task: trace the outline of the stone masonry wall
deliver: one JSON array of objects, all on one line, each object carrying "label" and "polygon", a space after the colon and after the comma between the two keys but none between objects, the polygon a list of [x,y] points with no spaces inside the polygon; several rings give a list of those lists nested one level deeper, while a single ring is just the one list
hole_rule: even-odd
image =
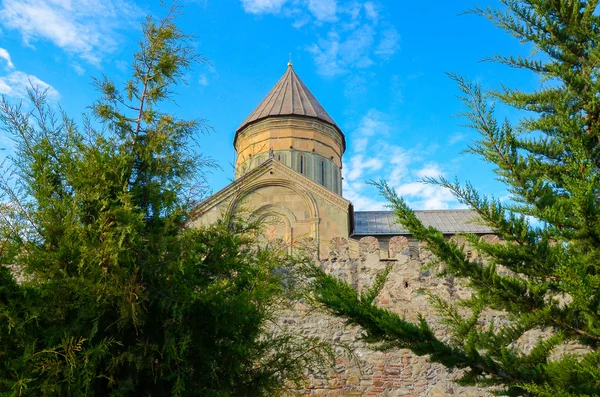
[{"label": "stone masonry wall", "polygon": [[[460,371],[450,372],[440,364],[431,363],[426,356],[419,357],[408,350],[397,349],[392,351],[379,352],[369,349],[365,343],[357,340],[358,328],[345,326],[342,320],[312,311],[303,303],[297,303],[294,311],[286,312],[281,319],[282,323],[295,329],[307,336],[319,336],[340,345],[347,344],[355,357],[344,354],[341,348],[336,367],[328,373],[312,376],[306,389],[300,392],[304,395],[342,396],[489,396],[485,390],[472,387],[461,387],[452,381],[461,375]],[[328,258],[320,261],[322,267],[328,272],[350,283],[359,291],[370,286],[375,277],[390,263],[393,267],[385,287],[377,300],[378,304],[402,315],[409,320],[416,321],[418,312],[425,316],[438,336],[444,336],[443,327],[438,324],[439,318],[429,305],[424,290],[430,290],[450,301],[469,296],[469,291],[451,279],[445,279],[434,276],[435,271],[423,271],[422,266],[432,258],[425,245],[400,236],[386,240],[369,237],[349,241],[344,238],[331,239]],[[489,240],[497,240],[496,236],[482,236]]]}]

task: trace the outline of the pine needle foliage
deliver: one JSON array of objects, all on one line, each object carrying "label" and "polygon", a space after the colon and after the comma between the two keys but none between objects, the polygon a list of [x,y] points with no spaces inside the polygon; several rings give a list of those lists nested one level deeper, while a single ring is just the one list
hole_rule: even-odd
[{"label": "pine needle foliage", "polygon": [[[463,280],[474,291],[471,299],[454,304],[432,295],[432,303],[444,317],[449,334],[440,340],[423,318],[416,325],[395,314],[372,303],[376,289],[359,295],[348,285],[326,274],[317,267],[312,267],[314,298],[330,312],[362,327],[366,340],[389,347],[407,348],[447,367],[465,369],[461,383],[494,385],[496,391],[509,395],[559,396],[600,395],[600,101],[599,61],[600,17],[597,1],[563,0],[501,0],[503,7],[498,9],[477,7],[467,12],[487,18],[534,50],[530,57],[494,55],[489,60],[532,72],[540,81],[540,88],[532,93],[502,86],[499,90],[484,92],[480,86],[454,73],[449,76],[457,82],[467,109],[463,115],[481,137],[467,149],[493,165],[498,179],[506,184],[514,202],[507,204],[493,197],[480,195],[472,185],[430,177],[425,182],[448,188],[463,203],[476,211],[484,224],[492,228],[502,240],[503,244],[490,244],[473,235],[465,236],[474,249],[481,253],[485,261],[470,259],[459,245],[450,241],[439,231],[423,225],[402,198],[385,182],[376,183],[400,222],[416,238],[427,243],[433,254],[446,265],[445,274]],[[498,101],[526,114],[518,123],[497,120],[493,104]],[[536,341],[532,351],[524,352],[516,342],[530,330],[551,330],[549,335]],[[489,309],[505,311],[509,322],[488,325],[481,321],[481,314]],[[575,343],[584,347],[578,354],[554,355],[559,345]]]},{"label": "pine needle foliage", "polygon": [[190,38],[175,25],[176,7],[162,20],[147,19],[143,26],[143,36],[133,62],[133,76],[121,91],[108,76],[95,81],[102,97],[91,107],[92,115],[80,126],[47,102],[45,92],[30,89],[28,103],[12,105],[4,96],[0,102],[0,127],[14,139],[16,150],[0,172],[0,396],[278,396],[286,382],[301,382],[305,370],[316,368],[331,357],[322,341],[297,337],[274,324],[278,312],[295,293],[283,269],[293,266],[293,259],[280,252],[255,247],[256,227],[231,218],[206,228],[190,228],[192,210],[206,188],[202,176],[214,164],[198,154],[194,139],[206,128],[203,120],[182,120],[163,109],[186,70],[204,59],[195,52]]}]

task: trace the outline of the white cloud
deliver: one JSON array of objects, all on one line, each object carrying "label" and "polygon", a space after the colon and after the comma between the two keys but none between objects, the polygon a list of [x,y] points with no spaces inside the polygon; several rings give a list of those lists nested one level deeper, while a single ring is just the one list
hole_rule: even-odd
[{"label": "white cloud", "polygon": [[375,109],[369,109],[366,115],[362,118],[358,128],[354,134],[362,137],[366,136],[379,135],[385,135],[389,134],[390,127],[384,119],[385,115]]},{"label": "white cloud", "polygon": [[319,74],[328,77],[332,77],[346,73],[347,71],[339,58],[340,46],[339,39],[340,41],[340,36],[335,32],[329,32],[327,38],[328,39],[319,39],[318,44],[314,44],[308,47],[307,46],[307,51],[312,54]]},{"label": "white cloud", "polygon": [[287,0],[241,0],[242,6],[246,12],[254,14],[276,14],[280,12],[283,5],[289,1]]},{"label": "white cloud", "polygon": [[350,184],[344,179],[343,186],[343,196],[347,199],[352,202],[355,210],[386,210],[386,203],[381,197],[374,198],[364,193],[365,190],[369,190],[370,186],[365,185],[364,183],[358,182]]},{"label": "white cloud", "polygon": [[309,11],[313,14],[318,21],[322,21],[333,22],[337,21],[336,15],[337,11],[337,0],[308,0],[308,7]]},{"label": "white cloud", "polygon": [[37,41],[48,41],[68,52],[94,64],[98,64],[104,53],[110,52],[116,48],[118,40],[118,31],[136,21],[141,15],[140,9],[132,2],[125,0],[5,0],[0,9],[0,22],[6,27],[20,32],[26,44],[32,46]]},{"label": "white cloud", "polygon": [[416,172],[416,175],[420,178],[425,178],[429,177],[436,178],[440,176],[444,176],[445,173],[442,171],[436,163],[427,163],[420,169]]},{"label": "white cloud", "polygon": [[10,69],[14,69],[14,66],[12,62],[9,54],[7,50],[3,48],[0,48],[0,59],[2,59],[7,63],[7,67]]},{"label": "white cloud", "polygon": [[405,182],[409,174],[408,166],[415,161],[415,155],[406,149],[397,145],[385,144],[381,144],[381,150],[386,154],[388,165],[388,173],[385,177],[388,182],[393,186],[397,186]]},{"label": "white cloud", "polygon": [[393,128],[394,124],[385,113],[380,112],[375,109],[370,109],[360,120],[356,128],[351,135],[352,146],[349,150],[349,156],[345,161],[343,172],[344,178],[344,196],[353,202],[357,210],[375,210],[384,208],[384,204],[375,188],[364,182],[370,180],[384,180],[402,196],[406,199],[410,206],[416,209],[439,209],[458,208],[462,207],[449,190],[438,186],[422,183],[422,179],[428,177],[436,177],[448,174],[443,166],[432,160],[432,153],[427,145],[407,148],[389,143],[385,136],[394,133]]},{"label": "white cloud", "polygon": [[47,91],[48,98],[57,100],[59,97],[59,93],[51,86],[37,77],[20,71],[14,71],[5,76],[0,76],[0,94],[17,98],[24,98],[27,94],[27,89],[35,86]]},{"label": "white cloud", "polygon": [[207,87],[209,84],[208,78],[205,74],[201,74],[199,77],[198,82],[202,87]]},{"label": "white cloud", "polygon": [[83,76],[85,74],[85,70],[81,65],[77,63],[73,63],[72,66],[74,70],[79,76]]},{"label": "white cloud", "polygon": [[376,46],[379,34],[376,30],[373,25],[366,23],[364,24],[359,24],[349,32],[339,32],[334,29],[331,30],[325,38],[319,38],[316,44],[307,47],[308,52],[312,54],[319,74],[328,77],[332,77],[340,75],[356,69],[364,69],[370,67],[376,63],[376,57],[388,59],[395,51],[399,47],[392,43],[393,37],[382,37]]},{"label": "white cloud", "polygon": [[374,53],[386,59],[390,57],[398,51],[400,47],[399,43],[400,39],[400,36],[395,28],[387,28],[383,33],[378,45]]},{"label": "white cloud", "polygon": [[357,138],[353,139],[353,144],[354,152],[356,153],[360,153],[364,152],[367,148],[368,142],[368,138],[364,137],[365,138]]},{"label": "white cloud", "polygon": [[449,145],[453,145],[461,141],[465,138],[463,134],[461,133],[456,133],[449,137],[448,143]]},{"label": "white cloud", "polygon": [[364,3],[363,7],[364,7],[367,18],[375,22],[377,21],[379,16],[377,8],[374,3],[369,1],[369,2]]},{"label": "white cloud", "polygon": [[370,58],[370,53],[369,49],[372,47],[375,40],[375,30],[371,25],[365,24],[353,31],[341,45],[341,50],[340,54],[345,63],[360,68],[371,66],[373,62]]},{"label": "white cloud", "polygon": [[343,170],[344,172],[344,177],[350,182],[356,181],[366,172],[379,171],[383,166],[383,162],[378,158],[369,158],[365,159],[363,155],[359,154],[352,157],[349,162]]},{"label": "white cloud", "polygon": [[[326,77],[333,77],[368,68],[382,60],[386,60],[399,50],[399,33],[388,23],[377,23],[382,19],[379,8],[373,1],[339,0],[241,0],[242,6],[246,12],[254,14],[274,14],[287,18],[293,19],[292,26],[299,29],[305,26],[320,27],[324,26],[327,30],[319,33],[313,43],[305,46],[305,50],[312,55],[319,74]],[[377,28],[382,24],[386,29]]]},{"label": "white cloud", "polygon": [[439,209],[460,208],[464,208],[464,206],[460,205],[451,192],[447,189],[436,185],[432,185],[419,182],[409,182],[396,187],[396,192],[406,200],[410,206],[416,209]]}]

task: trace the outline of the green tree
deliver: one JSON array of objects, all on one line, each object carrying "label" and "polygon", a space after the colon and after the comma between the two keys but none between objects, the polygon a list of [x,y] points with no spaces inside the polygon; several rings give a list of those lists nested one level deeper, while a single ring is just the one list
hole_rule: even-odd
[{"label": "green tree", "polygon": [[273,325],[277,314],[294,292],[284,270],[294,261],[282,252],[257,248],[254,239],[256,227],[230,218],[208,228],[190,228],[194,206],[205,188],[201,178],[213,162],[197,154],[194,142],[204,127],[202,120],[182,120],[162,109],[186,70],[196,63],[205,61],[192,47],[191,39],[174,24],[175,7],[161,22],[148,18],[143,25],[143,37],[133,63],[133,75],[121,91],[107,76],[94,82],[102,94],[81,128],[63,113],[54,113],[44,93],[32,88],[28,105],[10,104],[4,97],[0,102],[0,125],[16,142],[16,151],[0,173],[0,395],[192,396],[269,396],[278,394],[286,382],[301,381],[305,371],[330,358],[319,340],[301,339]]},{"label": "green tree", "polygon": [[[407,348],[447,367],[465,369],[464,384],[494,384],[506,394],[552,396],[600,395],[600,201],[600,95],[599,68],[600,18],[596,1],[568,0],[501,0],[502,8],[473,8],[469,13],[485,17],[533,49],[532,56],[494,56],[488,60],[532,72],[542,82],[537,90],[529,92],[503,86],[500,90],[484,92],[480,86],[454,74],[449,75],[458,83],[467,111],[463,114],[481,137],[467,149],[493,165],[499,180],[507,184],[514,202],[506,204],[497,199],[479,194],[472,185],[435,178],[424,181],[450,189],[459,200],[476,211],[484,224],[488,225],[504,240],[504,244],[489,244],[473,235],[465,235],[469,243],[485,257],[485,261],[471,260],[458,245],[449,241],[437,230],[423,226],[402,198],[384,182],[376,183],[384,197],[388,199],[398,219],[417,239],[427,242],[432,252],[446,265],[445,274],[462,279],[472,288],[473,297],[454,305],[432,295],[432,303],[444,316],[450,337],[438,338],[424,319],[414,324],[388,310],[377,307],[373,301],[385,281],[384,273],[369,291],[358,294],[348,285],[312,267],[314,298],[330,312],[362,327],[368,340],[381,346]],[[534,328],[551,330],[551,336],[541,338],[529,353],[522,352],[514,342]],[[496,120],[494,101],[518,110],[525,116],[517,123]],[[508,324],[482,324],[479,320],[487,308],[507,312]],[[551,357],[557,346],[574,342],[586,346],[585,353]]]}]

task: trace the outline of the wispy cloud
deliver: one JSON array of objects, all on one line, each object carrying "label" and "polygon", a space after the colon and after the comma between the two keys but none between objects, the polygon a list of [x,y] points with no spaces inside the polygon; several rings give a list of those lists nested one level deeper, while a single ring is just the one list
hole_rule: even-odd
[{"label": "wispy cloud", "polygon": [[337,21],[337,0],[308,0],[308,9],[314,16],[318,21],[335,22]]},{"label": "wispy cloud", "polygon": [[15,66],[11,61],[11,57],[7,50],[0,48],[0,60],[4,61],[8,70],[8,73],[4,75],[0,75],[0,94],[16,98],[23,98],[27,96],[27,88],[38,87],[43,90],[46,90],[49,98],[55,100],[59,98],[59,92],[47,83],[35,76],[16,70]]},{"label": "wispy cloud", "polygon": [[93,64],[99,64],[103,54],[111,52],[116,48],[118,43],[119,31],[138,19],[142,14],[139,8],[132,2],[124,0],[6,0],[1,3],[0,14],[0,21],[6,28],[16,30],[20,32],[24,41],[27,45],[32,46],[39,41],[48,41],[69,53],[77,56]]},{"label": "wispy cloud", "polygon": [[464,134],[460,133],[455,133],[449,137],[448,142],[449,145],[453,145],[465,139],[465,138]]},{"label": "wispy cloud", "polygon": [[378,9],[377,9],[376,5],[372,2],[368,1],[363,4],[365,12],[367,18],[376,23],[379,17]]},{"label": "wispy cloud", "polygon": [[254,14],[272,14],[293,19],[292,25],[298,29],[312,23],[316,26],[326,29],[318,34],[313,43],[305,45],[305,50],[312,55],[319,74],[326,77],[334,77],[370,67],[381,61],[387,60],[399,50],[400,36],[395,28],[388,22],[384,21],[378,5],[374,1],[338,0],[241,0],[242,6],[246,12]]},{"label": "wispy cloud", "polygon": [[280,12],[284,4],[288,2],[288,0],[241,0],[242,6],[246,12],[254,14],[275,14]]},{"label": "wispy cloud", "polygon": [[422,178],[443,176],[447,174],[447,169],[431,159],[431,153],[423,147],[414,147],[408,148],[389,143],[386,138],[393,130],[393,124],[387,115],[372,108],[366,113],[350,136],[351,147],[343,169],[344,179],[344,196],[353,202],[356,209],[363,210],[374,210],[384,208],[385,203],[379,198],[374,188],[366,183],[367,180],[386,180],[414,209],[444,209],[461,207],[450,191],[441,187],[422,183]]},{"label": "wispy cloud", "polygon": [[32,87],[38,87],[43,90],[47,90],[48,98],[57,100],[59,97],[59,93],[52,86],[35,76],[19,71],[14,71],[4,76],[0,76],[0,94],[17,98],[23,98],[27,96],[27,89]]},{"label": "wispy cloud", "polygon": [[207,74],[201,74],[198,79],[198,84],[203,87],[207,87],[209,85],[209,81],[207,76],[205,75]]},{"label": "wispy cloud", "polygon": [[309,53],[313,55],[314,61],[320,74],[329,77],[331,77],[343,74],[347,71],[343,63],[340,58],[340,37],[338,33],[334,32],[329,32],[326,39],[319,38],[317,43],[311,45],[306,48]]},{"label": "wispy cloud", "polygon": [[355,133],[357,135],[361,137],[377,135],[388,135],[390,131],[390,126],[386,120],[386,116],[384,113],[380,112],[375,109],[369,109],[366,114],[362,119]]},{"label": "wispy cloud", "polygon": [[391,26],[382,32],[382,36],[376,49],[374,53],[385,58],[388,58],[395,54],[399,49],[400,36],[396,29]]},{"label": "wispy cloud", "polygon": [[3,48],[0,48],[0,59],[4,60],[8,69],[14,69],[14,66],[11,60],[11,58],[7,50]]},{"label": "wispy cloud", "polygon": [[374,7],[373,3],[368,2],[359,7],[347,7],[340,14],[341,23],[333,25],[325,37],[319,37],[316,42],[306,47],[307,51],[312,54],[319,74],[326,77],[332,77],[371,67],[381,61],[387,60],[399,50],[400,36],[395,28],[390,26],[383,30],[378,27],[379,16]]}]

